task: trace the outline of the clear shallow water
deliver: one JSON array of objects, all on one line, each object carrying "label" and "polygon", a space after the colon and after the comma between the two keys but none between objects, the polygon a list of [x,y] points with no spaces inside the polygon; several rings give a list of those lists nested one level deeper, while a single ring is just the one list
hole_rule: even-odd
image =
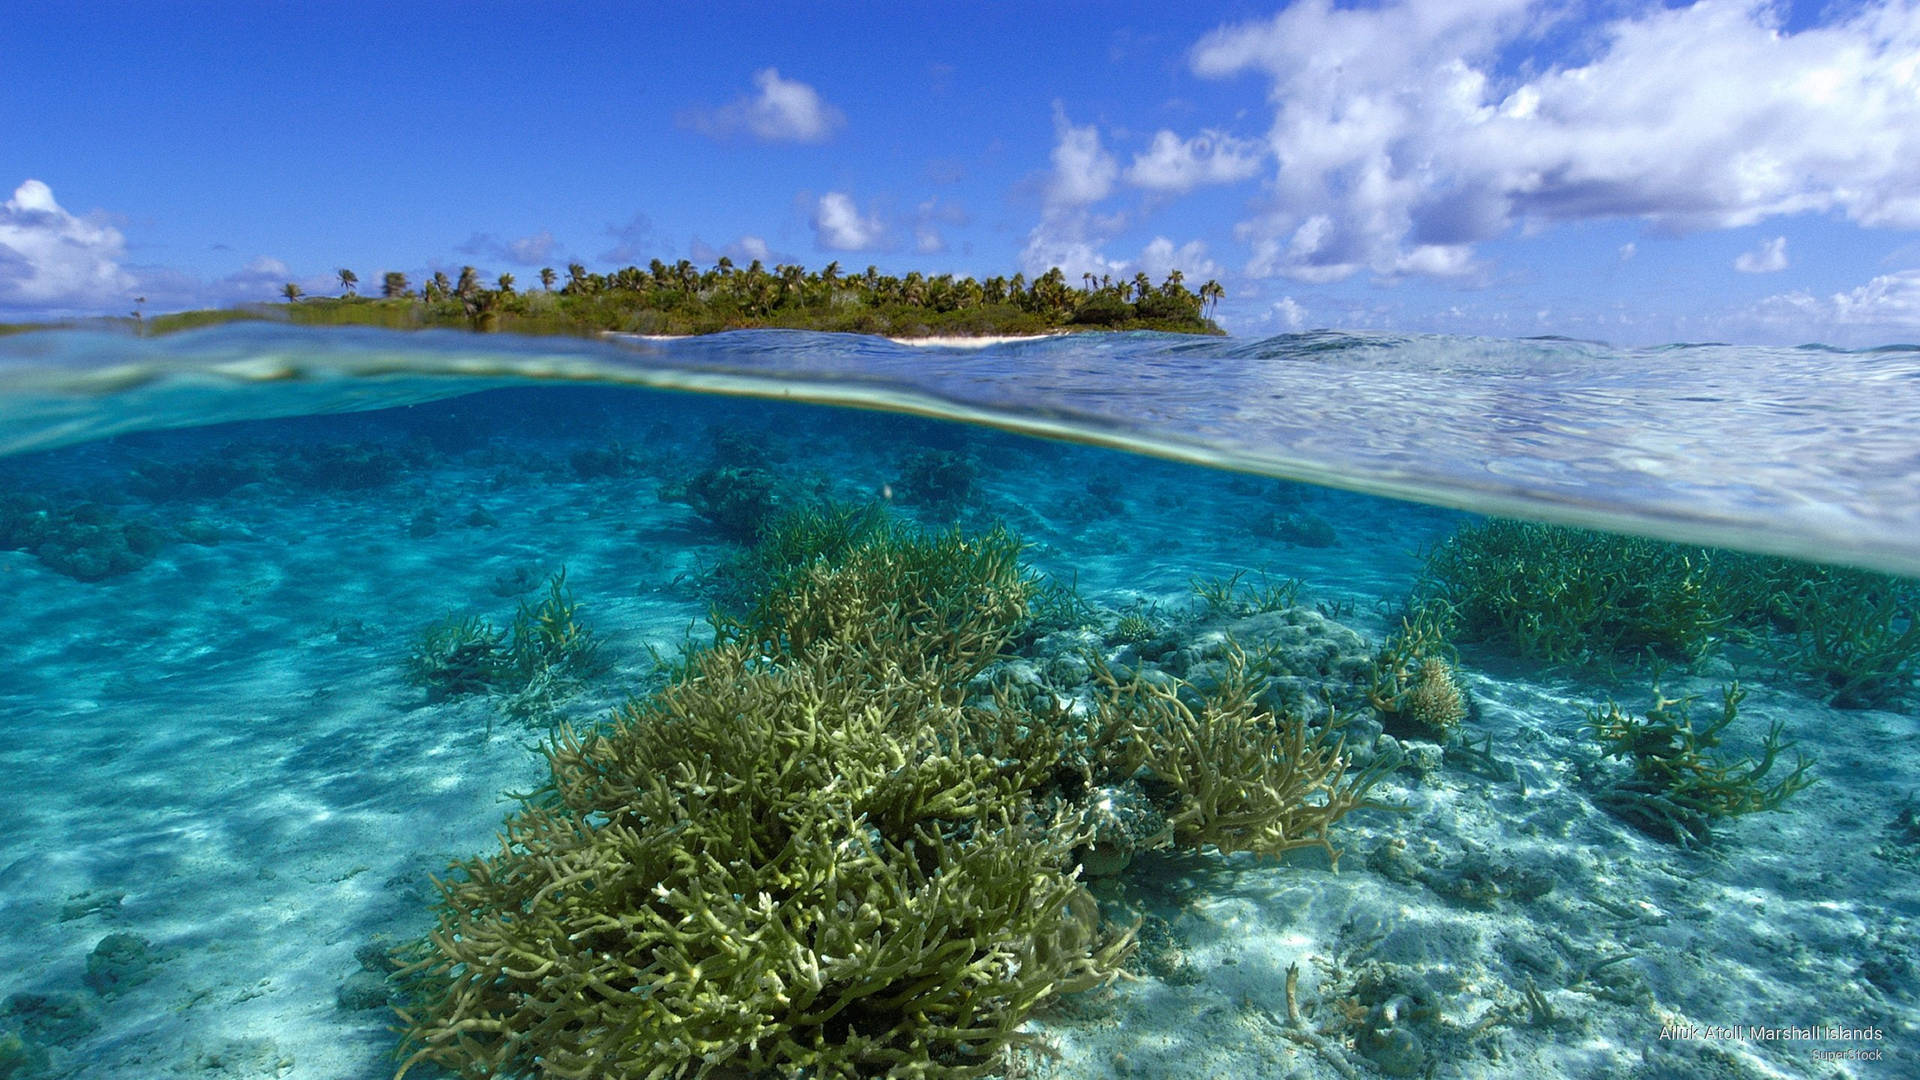
[{"label": "clear shallow water", "polygon": [[1443,505],[1920,574],[1920,349],[1865,350],[1684,345],[1626,350],[1564,339],[1508,340],[1321,332],[1249,341],[1140,334],[1065,337],[976,348],[911,347],[865,337],[753,331],[674,341],[516,341],[451,334],[401,335],[241,325],[153,340],[71,333],[0,337],[0,455],[153,426],[379,407],[463,393],[506,379],[581,380],[856,404],[953,417]]},{"label": "clear shallow water", "polygon": [[[670,655],[716,600],[743,538],[721,505],[689,502],[689,478],[731,468],[777,477],[781,497],[857,502],[891,493],[890,514],[931,528],[1012,526],[1033,569],[1079,589],[1087,628],[1024,644],[1008,674],[1071,690],[1071,645],[1131,664],[1152,648],[1120,625],[1132,615],[1184,651],[1280,631],[1250,592],[1298,579],[1298,617],[1331,669],[1384,643],[1427,550],[1475,519],[1445,506],[1517,506],[1542,518],[1644,523],[1898,569],[1913,563],[1913,354],[1695,348],[1617,352],[1583,344],[1318,336],[1251,342],[1102,337],[953,350],[784,333],[616,344],[240,329],[157,341],[49,335],[0,340],[0,509],[54,516],[82,539],[127,526],[125,566],[80,547],[0,550],[10,632],[0,639],[0,773],[19,796],[0,803],[0,1055],[13,1031],[44,1051],[19,1076],[391,1077],[394,1039],[370,961],[429,928],[430,874],[491,849],[502,818],[544,773],[532,746],[558,721],[587,725],[662,680],[649,649]],[[1338,1021],[1406,995],[1423,1062],[1441,1076],[1896,1076],[1920,1044],[1920,921],[1911,701],[1835,710],[1819,685],[1738,646],[1663,676],[1667,692],[1699,694],[1704,718],[1734,677],[1750,692],[1726,750],[1756,754],[1769,724],[1816,753],[1819,784],[1776,811],[1737,820],[1705,854],[1649,837],[1603,805],[1624,765],[1599,756],[1583,710],[1646,704],[1650,670],[1527,663],[1485,647],[1465,650],[1457,673],[1476,704],[1462,731],[1492,762],[1412,737],[1380,792],[1406,812],[1356,811],[1336,831],[1342,867],[1205,857],[1139,865],[1102,886],[1101,901],[1165,923],[1155,968],[1037,1023],[1063,1050],[1059,1077],[1339,1074],[1327,1057],[1284,1035],[1286,968],[1301,965],[1303,1005],[1366,1076],[1387,1059],[1394,1027]],[[561,567],[609,667],[536,709],[500,693],[435,699],[410,673],[409,652],[446,615],[508,624]],[[1880,1026],[1885,1041],[1815,1039],[1822,1049],[1889,1049],[1895,1065],[1828,1063],[1785,1043],[1660,1039],[1665,1023]],[[1422,497],[1425,506],[1227,470],[1222,464]],[[1240,575],[1235,611],[1212,611],[1196,589]],[[942,415],[1074,438],[1081,446],[932,418]]]}]

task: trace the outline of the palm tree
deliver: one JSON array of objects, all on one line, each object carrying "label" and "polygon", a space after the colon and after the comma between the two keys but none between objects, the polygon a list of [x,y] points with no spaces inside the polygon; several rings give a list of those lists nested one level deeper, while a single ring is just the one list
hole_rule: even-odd
[{"label": "palm tree", "polygon": [[389,298],[399,298],[407,296],[410,290],[410,285],[405,274],[401,272],[386,272],[383,279],[382,296]]},{"label": "palm tree", "polygon": [[551,292],[557,279],[557,275],[554,269],[550,267],[540,269],[539,276],[543,289]]},{"label": "palm tree", "polygon": [[567,289],[574,292],[585,292],[587,288],[587,272],[585,267],[577,262],[569,264],[568,269],[569,281]]},{"label": "palm tree", "polygon": [[462,268],[458,282],[452,291],[463,300],[471,299],[479,290],[477,270],[474,266],[469,265]]},{"label": "palm tree", "polygon": [[1217,305],[1218,300],[1224,295],[1224,288],[1215,280],[1209,280],[1200,287],[1199,294],[1203,303],[1203,318],[1210,309]]},{"label": "palm tree", "polygon": [[289,303],[297,303],[303,291],[299,285],[292,282],[288,282],[283,286],[281,291]]},{"label": "palm tree", "polygon": [[343,292],[347,295],[354,295],[358,282],[357,275],[349,269],[341,268],[337,273],[338,279]]},{"label": "palm tree", "polygon": [[452,283],[445,271],[436,271],[431,282],[434,290],[439,298],[443,298],[452,292]]},{"label": "palm tree", "polygon": [[513,274],[509,273],[502,273],[497,280],[497,288],[501,293],[512,294],[515,279]]}]

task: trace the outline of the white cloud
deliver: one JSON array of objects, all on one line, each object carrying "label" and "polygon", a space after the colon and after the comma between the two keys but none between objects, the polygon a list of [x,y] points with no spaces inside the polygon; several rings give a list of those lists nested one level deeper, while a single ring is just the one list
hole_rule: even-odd
[{"label": "white cloud", "polygon": [[97,310],[109,305],[115,308],[131,301],[136,279],[118,263],[125,251],[121,233],[103,222],[76,217],[58,205],[48,184],[28,178],[0,208],[0,306],[57,313]]},{"label": "white cloud", "polygon": [[1272,305],[1271,314],[1285,325],[1290,331],[1298,331],[1306,325],[1307,310],[1290,296],[1286,296]]},{"label": "white cloud", "polygon": [[1920,332],[1920,269],[1910,269],[1876,277],[1860,287],[1823,298],[1801,291],[1773,296],[1760,302],[1755,313],[1762,322],[1777,326],[1848,330],[1877,328],[1908,333]]},{"label": "white cloud", "polygon": [[1185,193],[1202,184],[1231,183],[1251,178],[1261,168],[1265,148],[1257,141],[1237,139],[1209,129],[1183,142],[1173,131],[1159,130],[1146,154],[1137,154],[1124,176],[1128,182],[1147,189],[1177,193]]},{"label": "white cloud", "polygon": [[1041,219],[1031,232],[1019,260],[1025,273],[1036,276],[1057,265],[1072,280],[1084,273],[1119,275],[1126,264],[1105,258],[1098,249],[1120,231],[1125,218],[1093,216],[1087,208],[1110,194],[1119,171],[1116,160],[1101,147],[1097,129],[1092,125],[1076,127],[1069,122],[1059,101],[1054,102],[1055,146],[1051,153],[1052,170],[1048,176]]},{"label": "white cloud", "polygon": [[689,255],[694,262],[704,265],[715,264],[721,256],[727,257],[735,267],[743,269],[758,261],[763,264],[763,268],[778,264],[798,262],[798,258],[772,250],[763,237],[747,234],[718,248],[712,246],[696,236],[689,243]]},{"label": "white cloud", "polygon": [[1472,246],[1520,226],[1633,216],[1678,230],[1748,226],[1776,215],[1835,213],[1865,226],[1920,226],[1920,4],[1880,0],[1831,25],[1783,33],[1772,3],[1703,1],[1688,7],[1645,6],[1577,43],[1586,62],[1509,76],[1499,69],[1501,57],[1526,46],[1566,9],[1540,0],[1391,0],[1372,7],[1336,8],[1330,0],[1300,0],[1269,20],[1225,27],[1200,40],[1190,58],[1197,74],[1221,77],[1252,70],[1270,77],[1274,119],[1266,140],[1275,162],[1267,207],[1239,228],[1252,253],[1248,272],[1326,282],[1364,271],[1449,276],[1473,272]]},{"label": "white cloud", "polygon": [[[558,250],[557,243],[549,229],[539,233],[504,242],[491,233],[475,233],[464,243],[454,249],[461,253],[498,259],[521,266],[532,266],[550,262]],[[629,258],[611,261],[634,261]]]},{"label": "white cloud", "polygon": [[1786,250],[1786,239],[1782,236],[1763,242],[1756,251],[1744,252],[1736,258],[1733,265],[1736,270],[1746,273],[1769,273],[1784,270],[1788,265]]},{"label": "white cloud", "polygon": [[1198,239],[1176,247],[1167,237],[1155,237],[1144,249],[1134,264],[1138,272],[1145,272],[1156,281],[1164,280],[1170,270],[1179,269],[1186,279],[1188,288],[1195,289],[1204,281],[1221,275],[1222,268],[1206,256],[1206,245]]},{"label": "white cloud", "polygon": [[519,265],[528,266],[545,263],[552,259],[558,245],[550,230],[543,230],[539,233],[515,239],[506,244],[506,253],[513,262]]},{"label": "white cloud", "polygon": [[1062,106],[1057,101],[1054,106],[1056,143],[1051,155],[1053,170],[1046,191],[1046,202],[1049,210],[1084,206],[1103,200],[1111,191],[1119,170],[1115,158],[1101,147],[1097,129],[1092,125],[1075,127],[1067,119]]},{"label": "white cloud", "polygon": [[757,93],[717,108],[698,108],[682,114],[682,123],[711,136],[724,137],[743,131],[766,141],[822,142],[845,123],[844,113],[825,102],[812,86],[800,81],[782,78],[777,69],[769,67],[753,73]]},{"label": "white cloud", "polygon": [[1621,262],[1629,261],[1634,258],[1637,253],[1637,245],[1631,241],[1621,245],[1618,251],[1618,257]]},{"label": "white cloud", "polygon": [[842,192],[830,192],[820,197],[812,221],[818,246],[824,250],[845,251],[873,250],[884,246],[886,229],[878,215],[861,216],[852,197]]},{"label": "white cloud", "polygon": [[257,303],[284,299],[284,286],[289,283],[297,284],[306,295],[322,295],[338,286],[334,274],[326,273],[300,278],[280,259],[262,255],[251,260],[241,269],[199,290],[200,303],[231,304]]}]

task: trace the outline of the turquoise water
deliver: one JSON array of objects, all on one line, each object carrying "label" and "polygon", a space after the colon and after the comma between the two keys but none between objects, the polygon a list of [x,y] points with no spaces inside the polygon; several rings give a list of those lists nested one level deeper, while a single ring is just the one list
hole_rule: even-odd
[{"label": "turquoise water", "polygon": [[[404,992],[383,957],[433,928],[434,874],[497,849],[502,821],[547,774],[538,746],[561,724],[584,728],[672,680],[675,658],[705,647],[708,611],[745,602],[755,532],[794,508],[873,505],[902,526],[1015,533],[1048,607],[985,677],[1085,708],[1098,697],[1087,661],[1206,684],[1226,636],[1270,649],[1262,706],[1324,723],[1329,700],[1342,713],[1352,769],[1378,768],[1377,801],[1334,824],[1338,872],[1318,849],[1279,857],[1144,849],[1122,870],[1087,875],[1110,927],[1140,920],[1142,948],[1126,979],[1043,1006],[1026,1024],[1060,1055],[1014,1066],[1058,1075],[1887,1076],[1913,1071],[1920,964],[1920,824],[1915,823],[1914,596],[1920,564],[1920,351],[1687,345],[1625,351],[1590,343],[1320,333],[1250,341],[1119,334],[948,348],[794,332],[595,342],[247,327],[151,339],[64,332],[0,338],[0,582],[10,615],[0,654],[0,760],[9,789],[0,840],[0,1076],[390,1077]],[[1855,654],[1786,615],[1710,625],[1698,651],[1585,648],[1548,657],[1463,622],[1449,667],[1471,708],[1445,733],[1399,730],[1361,691],[1441,547],[1489,514],[1821,561],[1883,604],[1848,616],[1894,645],[1870,694],[1847,688],[1808,657]],[[1605,755],[1590,718],[1610,701],[1643,713],[1655,678],[1705,725],[1734,681],[1747,691],[1716,761],[1752,760],[1780,726],[1782,775],[1803,751],[1816,783],[1769,810],[1715,821],[1710,842],[1691,844],[1626,809],[1627,761]],[[436,625],[480,619],[502,632],[545,599],[560,572],[596,660],[540,684],[501,678],[456,693],[422,673],[423,642]],[[1729,551],[1686,552],[1702,573],[1746,565]],[[1298,964],[1300,1027],[1288,1020],[1286,971]],[[1614,572],[1652,580],[1661,571],[1643,552]]]}]

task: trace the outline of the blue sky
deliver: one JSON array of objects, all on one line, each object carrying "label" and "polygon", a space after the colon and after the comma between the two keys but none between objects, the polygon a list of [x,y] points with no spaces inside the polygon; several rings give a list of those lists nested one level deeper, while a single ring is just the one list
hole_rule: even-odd
[{"label": "blue sky", "polygon": [[8,46],[0,52],[0,196],[0,317],[153,310],[270,299],[287,280],[326,294],[343,266],[372,287],[386,269],[421,276],[470,264],[532,284],[541,266],[732,258],[991,276],[1045,270],[1218,279],[1227,289],[1221,321],[1245,336],[1324,326],[1513,335],[1552,333],[1630,343],[1711,340],[1862,345],[1920,340],[1920,8],[1913,0],[1855,3],[1544,3],[1510,0],[1169,4],[760,5],[488,4],[448,6],[2,3]]}]

